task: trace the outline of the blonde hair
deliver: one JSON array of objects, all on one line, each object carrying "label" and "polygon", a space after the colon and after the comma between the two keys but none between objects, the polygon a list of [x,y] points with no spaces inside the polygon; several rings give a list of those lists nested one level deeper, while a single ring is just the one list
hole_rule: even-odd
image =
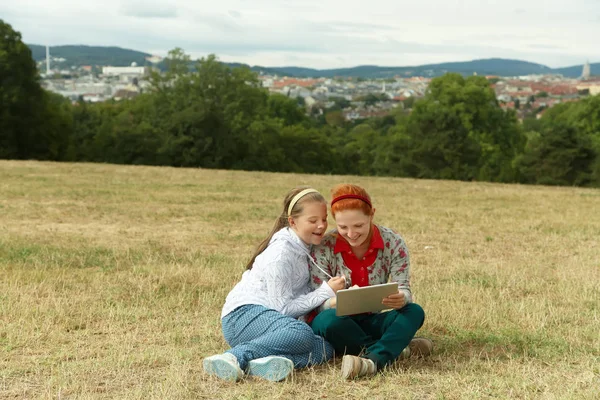
[{"label": "blonde hair", "polygon": [[307,186],[303,186],[301,187],[297,187],[288,192],[284,198],[282,211],[276,221],[268,236],[258,246],[252,257],[246,266],[247,270],[251,269],[257,256],[263,252],[267,247],[274,234],[283,228],[289,226],[288,217],[295,218],[302,214],[304,208],[303,204],[310,202],[319,202],[326,204],[325,198],[318,192],[309,192],[297,200],[290,210],[289,209],[290,204],[296,195],[305,190],[311,188]]}]

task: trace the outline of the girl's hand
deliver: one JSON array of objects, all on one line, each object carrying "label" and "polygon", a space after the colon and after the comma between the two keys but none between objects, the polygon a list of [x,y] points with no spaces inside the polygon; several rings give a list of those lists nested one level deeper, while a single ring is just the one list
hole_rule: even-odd
[{"label": "girl's hand", "polygon": [[339,277],[337,276],[332,278],[327,282],[328,284],[334,292],[335,293],[339,290],[344,289],[345,287],[346,282],[344,277]]},{"label": "girl's hand", "polygon": [[386,297],[382,300],[382,304],[390,308],[397,309],[399,309],[403,307],[406,303],[405,296],[403,292],[398,292],[398,293],[390,295]]}]

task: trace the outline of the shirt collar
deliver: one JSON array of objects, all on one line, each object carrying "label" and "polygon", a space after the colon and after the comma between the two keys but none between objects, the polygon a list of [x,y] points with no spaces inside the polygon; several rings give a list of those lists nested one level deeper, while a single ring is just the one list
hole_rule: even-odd
[{"label": "shirt collar", "polygon": [[[371,249],[385,249],[384,243],[379,230],[375,224],[372,224],[372,228],[373,234],[372,234],[368,250]],[[350,251],[352,250],[348,242],[338,233],[336,236],[336,240],[334,248],[334,253],[338,253]]]},{"label": "shirt collar", "polygon": [[311,246],[304,243],[296,233],[294,230],[289,227],[286,227],[288,234],[289,232],[290,238],[291,240],[299,245],[304,249],[310,252]]}]

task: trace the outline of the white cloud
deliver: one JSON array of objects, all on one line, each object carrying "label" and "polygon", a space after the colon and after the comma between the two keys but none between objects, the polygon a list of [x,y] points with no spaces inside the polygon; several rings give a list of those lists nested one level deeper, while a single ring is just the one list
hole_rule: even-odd
[{"label": "white cloud", "polygon": [[600,61],[600,52],[595,44],[600,31],[597,18],[600,14],[600,2],[588,0],[529,0],[480,1],[474,0],[431,0],[427,2],[401,2],[393,0],[373,0],[368,2],[355,0],[265,0],[177,1],[106,0],[102,3],[71,0],[20,0],[18,6],[14,3],[0,5],[0,15],[17,30],[21,32],[26,42],[53,45],[66,44],[113,45],[164,54],[170,49],[179,46],[196,58],[213,52],[223,60],[270,66],[293,65],[322,68],[345,67],[368,64],[389,65],[413,65],[494,57],[521,59],[548,65],[552,67],[580,64],[586,60]]},{"label": "white cloud", "polygon": [[177,10],[175,6],[171,4],[162,4],[158,2],[136,1],[122,3],[120,7],[120,13],[125,16],[144,18],[175,18],[177,15]]}]

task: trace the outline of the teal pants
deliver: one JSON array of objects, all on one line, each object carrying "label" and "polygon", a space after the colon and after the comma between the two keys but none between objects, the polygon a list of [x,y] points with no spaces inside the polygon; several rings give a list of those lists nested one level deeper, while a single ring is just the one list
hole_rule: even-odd
[{"label": "teal pants", "polygon": [[335,316],[335,309],[326,310],[318,314],[312,322],[312,326],[314,333],[324,337],[333,347],[338,356],[345,354],[359,355],[364,351],[363,357],[373,360],[379,369],[394,362],[409,343],[423,324],[425,317],[423,309],[417,304],[411,303],[398,310],[393,310],[388,312],[339,317]]}]

